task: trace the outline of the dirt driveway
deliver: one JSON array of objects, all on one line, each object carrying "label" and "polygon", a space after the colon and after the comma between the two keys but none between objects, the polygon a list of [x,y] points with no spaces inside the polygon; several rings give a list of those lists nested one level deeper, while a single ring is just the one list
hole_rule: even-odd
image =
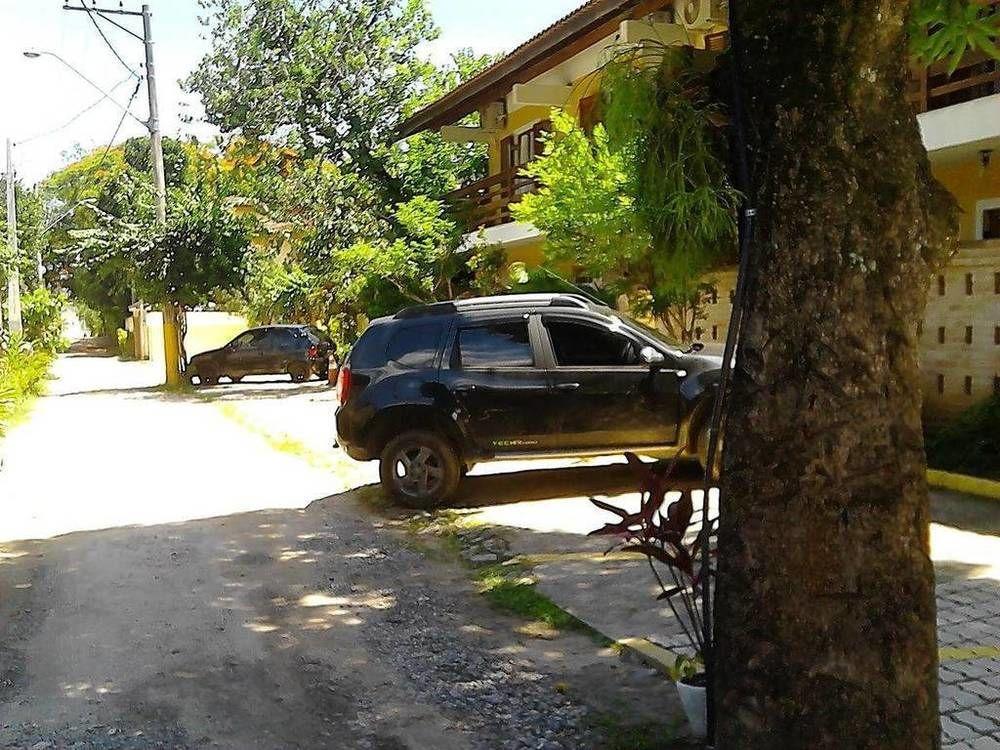
[{"label": "dirt driveway", "polygon": [[[227,417],[218,403],[198,396],[167,396],[150,388],[148,371],[108,359],[62,358],[51,394],[8,442],[8,466],[0,476],[0,511],[5,520],[0,547],[0,748],[391,748],[633,748],[622,722],[651,720],[666,727],[678,721],[673,690],[645,669],[627,663],[583,634],[563,634],[544,641],[526,634],[520,621],[501,615],[473,592],[466,570],[418,546],[407,533],[382,521],[346,485],[366,482],[365,466],[353,478],[310,465]],[[323,401],[324,395],[289,387],[288,397]],[[279,412],[280,397],[266,395],[255,402]]]}]

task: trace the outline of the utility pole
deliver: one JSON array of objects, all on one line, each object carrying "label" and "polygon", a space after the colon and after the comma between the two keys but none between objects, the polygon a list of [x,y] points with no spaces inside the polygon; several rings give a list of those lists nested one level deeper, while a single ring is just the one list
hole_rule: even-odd
[{"label": "utility pole", "polygon": [[[145,124],[150,134],[151,156],[154,186],[156,197],[156,222],[162,229],[166,224],[166,191],[161,134],[160,129],[154,58],[154,46],[151,27],[151,12],[149,4],[143,4],[141,12],[93,7],[63,5],[64,9],[92,13],[105,18],[144,44],[149,118]],[[167,297],[163,303],[163,332],[166,381],[168,385],[175,386],[181,384],[182,360],[182,349],[180,336],[178,306],[171,291],[167,289]],[[112,15],[142,17],[143,33],[141,37],[130,30],[106,17]]]},{"label": "utility pole", "polygon": [[11,259],[9,271],[7,292],[9,329],[12,334],[21,334],[22,325],[19,270],[18,265],[18,248],[15,179],[12,141],[8,138],[6,142],[7,155],[6,192],[8,247]]},{"label": "utility pole", "polygon": [[[147,3],[142,8],[143,35],[149,108],[148,128],[150,132],[151,151],[154,183],[156,194],[156,215],[158,224],[162,229],[166,224],[166,191],[162,144],[162,136],[160,131],[150,7]],[[163,303],[163,331],[166,380],[168,386],[178,386],[181,382],[182,352],[179,324],[178,307],[171,293],[167,289],[167,295]]]}]

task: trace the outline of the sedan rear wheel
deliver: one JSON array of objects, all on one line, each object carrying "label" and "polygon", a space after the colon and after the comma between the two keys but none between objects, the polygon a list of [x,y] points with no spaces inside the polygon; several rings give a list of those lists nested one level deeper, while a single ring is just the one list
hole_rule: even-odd
[{"label": "sedan rear wheel", "polygon": [[310,374],[310,366],[303,364],[290,364],[288,367],[288,372],[294,382],[299,383],[306,382],[309,378]]},{"label": "sedan rear wheel", "polygon": [[460,479],[461,465],[456,451],[449,441],[434,433],[423,431],[407,431],[388,443],[381,455],[380,476],[384,489],[405,504],[420,508],[430,508],[438,506],[454,493]]}]

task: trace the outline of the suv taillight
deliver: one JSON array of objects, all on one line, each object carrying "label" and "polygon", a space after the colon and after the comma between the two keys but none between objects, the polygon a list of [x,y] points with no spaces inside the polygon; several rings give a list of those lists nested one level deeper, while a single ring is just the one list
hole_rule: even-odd
[{"label": "suv taillight", "polygon": [[336,389],[335,393],[338,403],[342,405],[346,403],[350,395],[351,381],[351,371],[349,366],[345,365],[340,370],[338,376]]},{"label": "suv taillight", "polygon": [[318,357],[319,353],[318,347],[315,345],[311,345],[307,351],[307,357],[314,359]]}]

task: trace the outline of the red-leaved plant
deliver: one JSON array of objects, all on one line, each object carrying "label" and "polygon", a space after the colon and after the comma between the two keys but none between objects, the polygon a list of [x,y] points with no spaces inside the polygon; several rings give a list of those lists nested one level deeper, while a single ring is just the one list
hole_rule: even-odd
[{"label": "red-leaved plant", "polygon": [[[662,592],[657,599],[667,601],[681,626],[697,660],[701,659],[712,643],[706,641],[702,605],[702,582],[704,576],[714,577],[710,555],[707,564],[701,552],[706,533],[710,544],[715,536],[717,521],[712,519],[708,524],[692,523],[695,511],[691,490],[670,488],[669,478],[678,461],[647,464],[630,452],[625,456],[639,478],[642,500],[639,512],[633,513],[593,498],[589,499],[597,507],[619,516],[620,520],[592,532],[590,536],[612,536],[620,538],[607,552],[617,550],[644,554]],[[680,498],[669,504],[664,511],[667,494],[680,491]]]}]

